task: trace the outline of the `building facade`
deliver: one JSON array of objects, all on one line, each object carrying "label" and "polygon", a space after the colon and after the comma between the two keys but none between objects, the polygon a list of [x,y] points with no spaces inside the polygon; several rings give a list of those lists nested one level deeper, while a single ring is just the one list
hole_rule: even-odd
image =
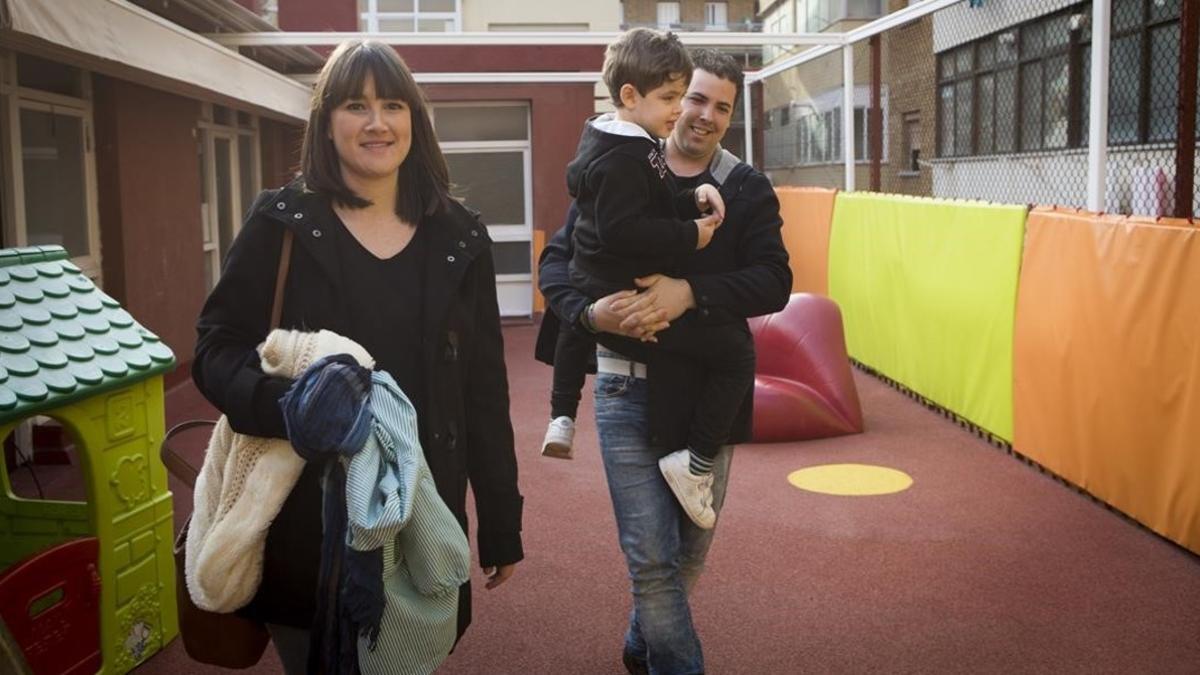
[{"label": "building facade", "polygon": [[[777,185],[844,186],[842,111],[843,101],[843,60],[840,50],[780,73],[763,82],[762,153],[759,163]],[[880,0],[777,0],[763,7],[758,19],[767,33],[839,33],[849,31],[881,16],[892,8]],[[856,170],[856,186],[867,186],[869,178],[868,109],[870,105],[871,60],[866,42],[854,46],[854,127]],[[897,123],[892,117],[891,93],[893,89],[885,71],[881,92],[885,139]],[[764,63],[770,63],[794,54],[797,50],[776,46],[764,47]],[[882,164],[891,175],[892,160],[890,143],[882,143]],[[892,0],[899,8],[904,0]]]},{"label": "building facade", "polygon": [[[301,48],[261,50],[262,63],[197,38],[197,31],[274,29],[254,13],[236,5],[193,14],[174,2],[168,15],[158,15],[162,2],[122,3],[92,0],[59,3],[36,0],[8,0],[0,18],[0,246],[61,245],[68,249],[74,263],[187,362],[194,346],[194,318],[219,271],[220,259],[239,227],[242,212],[262,186],[284,182],[294,169],[300,125],[306,116],[308,89],[272,68],[308,68],[320,63],[319,54]],[[187,375],[184,367],[167,376],[169,383]]]},{"label": "building facade", "polygon": [[[1044,0],[1036,3],[996,0],[974,8],[955,6],[934,15],[933,45],[937,66],[937,142],[933,170],[933,191],[935,195],[1082,206],[1086,204],[1092,13],[1091,2]],[[1175,150],[1178,146],[1181,0],[1113,0],[1111,28],[1106,211],[1161,216],[1174,211]]]},{"label": "building facade", "polygon": [[726,1],[688,0],[661,2],[650,0],[622,0],[623,17],[622,22],[625,27],[649,27],[664,30],[685,31],[714,31],[759,32],[755,19],[755,0],[730,0]]}]

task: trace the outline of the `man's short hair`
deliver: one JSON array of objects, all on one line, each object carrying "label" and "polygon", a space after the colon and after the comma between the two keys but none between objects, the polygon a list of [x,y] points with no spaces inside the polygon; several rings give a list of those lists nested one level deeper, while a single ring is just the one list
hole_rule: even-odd
[{"label": "man's short hair", "polygon": [[692,52],[691,58],[695,69],[703,70],[735,84],[735,103],[742,93],[744,83],[744,73],[737,60],[728,54],[710,48],[702,48]]},{"label": "man's short hair", "polygon": [[603,78],[615,106],[621,107],[620,91],[624,84],[632,84],[638,92],[643,95],[669,81],[682,77],[686,86],[691,80],[693,64],[686,49],[676,35],[669,32],[665,33],[645,28],[636,28],[626,32],[607,47],[603,69]]}]

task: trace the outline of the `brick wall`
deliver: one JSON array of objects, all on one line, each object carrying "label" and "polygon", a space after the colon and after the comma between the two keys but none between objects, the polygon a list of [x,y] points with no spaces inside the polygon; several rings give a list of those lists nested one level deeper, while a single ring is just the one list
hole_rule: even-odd
[{"label": "brick wall", "polygon": [[[196,130],[200,109],[197,101],[104,76],[94,76],[94,108],[98,195],[105,290],[174,351],[181,366],[190,360],[195,342],[194,325],[205,296],[200,205],[200,176]],[[186,368],[177,368],[170,381],[186,375]]]}]

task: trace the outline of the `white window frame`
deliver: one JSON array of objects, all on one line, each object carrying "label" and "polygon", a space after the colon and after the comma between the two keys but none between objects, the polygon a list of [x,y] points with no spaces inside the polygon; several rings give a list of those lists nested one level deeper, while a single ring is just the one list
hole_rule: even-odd
[{"label": "white window frame", "polygon": [[728,31],[728,3],[724,1],[717,2],[705,2],[705,31]]},{"label": "white window frame", "polygon": [[[681,21],[681,2],[656,2],[656,24],[660,30],[667,30],[680,27]],[[663,11],[665,10],[674,10],[672,11]]]},{"label": "white window frame", "polygon": [[[817,166],[842,163],[843,144],[838,134],[834,134],[834,126],[841,126],[842,89],[831,89],[802,103],[794,101],[790,104],[790,117],[795,128],[792,132],[797,149],[794,166]],[[863,126],[855,140],[856,164],[867,165],[872,161],[867,157],[869,126],[866,122],[866,111],[870,106],[870,91],[868,85],[856,85],[854,94],[855,112],[862,111],[864,121]],[[890,98],[889,92],[885,90],[881,94],[881,110],[883,125],[883,135],[881,164],[889,163],[889,120]],[[823,154],[816,152],[817,148],[810,137],[814,134],[823,134],[830,145]],[[832,122],[827,121],[825,116],[832,111]],[[814,116],[821,116],[819,123]]]},{"label": "white window frame", "polygon": [[413,0],[413,11],[407,12],[387,12],[378,10],[378,0],[365,0],[366,8],[360,15],[360,26],[363,31],[374,33],[380,32],[379,25],[380,20],[398,20],[409,19],[413,20],[413,32],[421,32],[419,24],[421,20],[430,19],[439,19],[453,22],[451,30],[444,32],[460,32],[462,28],[462,0],[455,0],[455,11],[449,12],[420,11],[421,0]]},{"label": "white window frame", "polygon": [[[886,3],[873,0],[879,3],[879,11],[875,13],[867,12],[862,16],[852,15],[850,9],[850,0],[799,0],[798,4],[799,18],[798,23],[802,32],[824,32],[828,27],[845,20],[873,19],[887,14]],[[822,15],[823,10],[826,14]]]},{"label": "white window frame", "polygon": [[75,97],[19,86],[17,71],[17,53],[9,51],[0,52],[0,94],[4,123],[0,133],[4,157],[7,161],[3,171],[12,178],[3,184],[4,214],[4,239],[7,246],[28,246],[28,232],[25,214],[25,191],[20,118],[22,109],[36,110],[80,118],[82,123],[86,227],[88,250],[85,254],[75,256],[70,260],[99,286],[103,288],[95,153],[91,73],[80,68],[82,98]]},{"label": "white window frame", "polygon": [[[463,141],[441,142],[440,147],[444,154],[468,154],[521,152],[523,167],[524,208],[523,223],[494,223],[489,221],[487,212],[482,214],[490,238],[495,242],[517,242],[527,244],[530,254],[530,273],[496,274],[497,290],[500,297],[502,316],[528,316],[532,315],[533,299],[533,214],[532,138],[532,111],[527,101],[435,101],[432,107],[436,126],[436,108],[458,107],[473,108],[522,106],[526,111],[526,138],[522,140],[484,141]],[[505,292],[520,288],[522,297],[520,307],[506,309],[505,297],[516,297]]]},{"label": "white window frame", "polygon": [[[250,137],[252,182],[251,192],[256,195],[261,189],[261,153],[258,117],[251,114],[249,127],[237,125],[238,111],[231,109],[233,125],[213,123],[213,108],[211,103],[202,103],[201,118],[198,122],[200,149],[206,158],[203,163],[205,191],[215,207],[217,182],[215,146],[218,139],[228,141],[230,148],[230,194],[229,217],[232,225],[230,237],[236,237],[242,225],[242,217],[249,204],[243,204],[241,197],[241,175],[240,138]],[[206,203],[201,200],[202,251],[214,285],[219,278],[222,264],[219,214]]]}]

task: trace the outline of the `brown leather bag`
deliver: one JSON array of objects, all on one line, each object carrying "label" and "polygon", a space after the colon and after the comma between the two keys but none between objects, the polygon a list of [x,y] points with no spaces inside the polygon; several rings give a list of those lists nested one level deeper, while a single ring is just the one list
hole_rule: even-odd
[{"label": "brown leather bag", "polygon": [[[175,540],[173,551],[176,569],[176,596],[179,615],[179,625],[186,652],[196,662],[233,669],[244,669],[254,666],[260,659],[270,638],[263,623],[234,614],[210,612],[195,605],[187,588],[185,574],[185,545],[191,518],[189,517]],[[160,448],[160,454],[167,469],[190,488],[194,488],[199,471],[170,446],[170,441],[181,432],[201,426],[215,426],[216,420],[190,420],[176,425],[167,432]],[[290,262],[293,233],[285,229],[278,270],[270,320],[270,329],[278,328],[281,316],[284,287]]]}]

